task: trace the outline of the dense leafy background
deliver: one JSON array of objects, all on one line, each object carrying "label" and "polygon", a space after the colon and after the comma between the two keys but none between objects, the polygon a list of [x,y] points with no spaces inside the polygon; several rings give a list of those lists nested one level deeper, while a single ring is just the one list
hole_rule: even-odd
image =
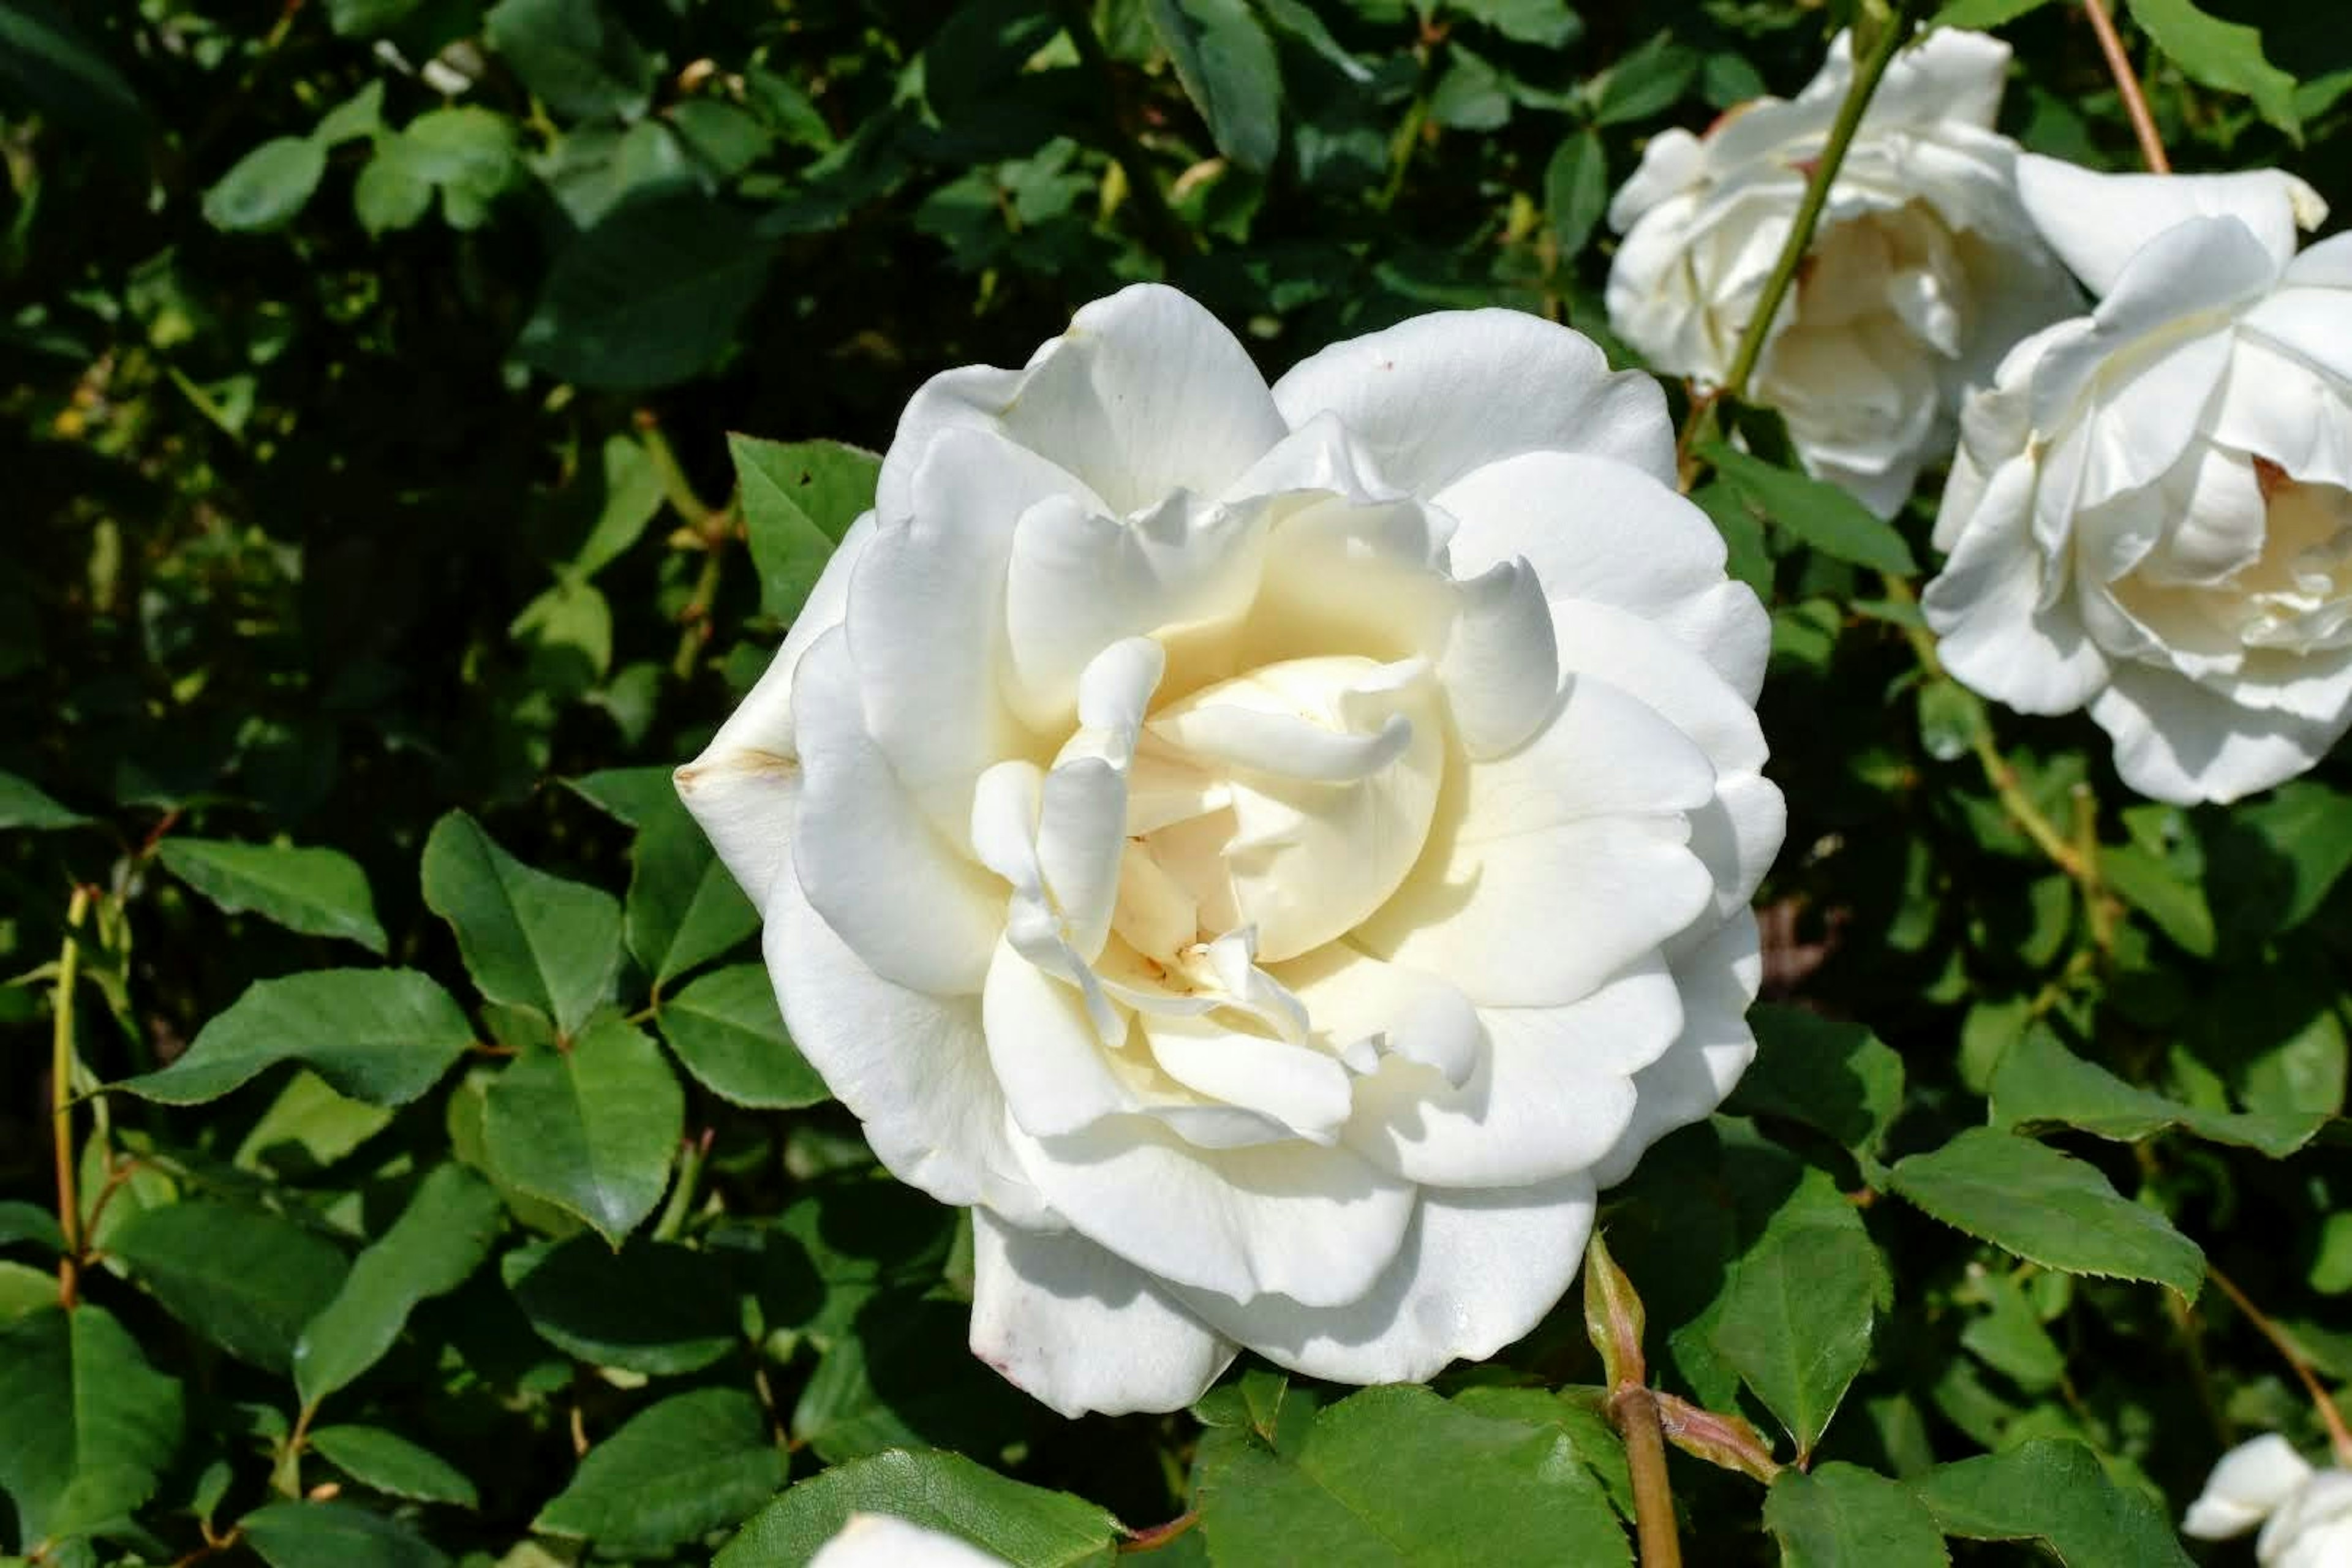
[{"label": "dense leafy background", "polygon": [[[753,920],[666,784],[754,677],[863,495],[907,393],[945,365],[1019,363],[1079,304],[1130,279],[1165,276],[1208,301],[1275,371],[1329,341],[1435,307],[1508,303],[1606,335],[1604,201],[1649,134],[1811,76],[1839,7],[1714,0],[1571,8],[1562,0],[311,0],[261,6],[0,0],[0,1545],[58,1564],[251,1552],[279,1567],[604,1558],[793,1563],[857,1506],[957,1528],[1018,1563],[1107,1562],[1122,1533],[1199,1513],[1199,1528],[1144,1541],[1162,1562],[1626,1562],[1627,1479],[1574,1301],[1517,1351],[1426,1391],[1316,1388],[1247,1364],[1190,1415],[1064,1424],[964,1352],[969,1242],[955,1215],[888,1182],[785,1038],[758,964]],[[1920,661],[1895,574],[1924,559],[1927,495],[1894,537],[1780,468],[1764,428],[1699,491],[1776,616],[1765,718],[1792,824],[1767,901],[1771,969],[1759,1065],[1725,1114],[1662,1145],[1603,1210],[1614,1254],[1646,1301],[1651,1374],[1673,1395],[1755,1423],[1790,1468],[1771,1486],[1676,1455],[1673,1474],[1696,1562],[1891,1564],[2008,1558],[2036,1539],[2076,1565],[2177,1561],[2169,1526],[2225,1442],[2276,1427],[2315,1450],[2317,1424],[2286,1363],[2205,1276],[2217,1264],[2333,1386],[2352,1380],[2352,1162],[2345,1158],[2352,779],[2337,765],[2231,812],[2134,804],[2087,722],[1996,719]],[[2285,163],[2352,213],[2352,38],[2326,6],[2230,0],[2221,31],[2183,0],[2133,0],[2127,19],[2175,161],[2189,169]],[[2133,149],[2089,33],[2071,5],[1959,0],[2018,48],[2004,127],[2042,151],[2124,167]],[[2022,793],[2095,848],[2095,876],[2070,879],[2015,829],[1971,749],[1988,721]],[[52,1022],[68,999],[74,1110],[70,1231],[50,1165]]]}]

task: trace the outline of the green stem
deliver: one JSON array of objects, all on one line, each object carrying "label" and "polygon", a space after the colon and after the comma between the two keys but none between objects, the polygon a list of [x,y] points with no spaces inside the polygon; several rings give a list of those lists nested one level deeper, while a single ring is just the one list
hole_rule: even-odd
[{"label": "green stem", "polygon": [[699,1138],[689,1138],[683,1142],[677,1175],[667,1203],[651,1233],[656,1241],[675,1241],[682,1232],[697,1194],[699,1174],[711,1142],[708,1131]]},{"label": "green stem", "polygon": [[1925,0],[1896,0],[1894,12],[1856,67],[1854,76],[1811,172],[1791,228],[1743,333],[1721,388],[1728,396],[1742,397],[1769,336],[1774,319],[1804,261],[1836,176],[1872,97],[1895,53],[1908,40]]},{"label": "green stem", "polygon": [[670,506],[690,528],[706,536],[706,543],[716,543],[709,537],[721,519],[723,509],[714,509],[698,498],[658,422],[649,409],[640,409],[634,419],[640,439]]},{"label": "green stem", "polygon": [[1445,36],[1442,29],[1425,29],[1421,47],[1421,63],[1413,92],[1404,117],[1391,142],[1388,175],[1372,205],[1377,212],[1387,213],[1402,193],[1416,150],[1422,142],[1432,103],[1439,58]]},{"label": "green stem", "polygon": [[89,909],[90,889],[78,886],[71,894],[67,919],[68,931],[60,956],[53,998],[52,1083],[53,1136],[58,1219],[63,1243],[58,1267],[58,1297],[61,1307],[71,1310],[78,1303],[79,1275],[84,1251],[76,1181],[76,1163],[71,1116],[75,1035],[75,993],[79,969],[79,931]]},{"label": "green stem", "polygon": [[[2078,847],[2027,797],[2012,767],[2000,751],[1983,704],[1971,694],[1967,707],[1969,745],[2005,814],[2061,871],[2084,885],[2086,900],[2105,899],[2094,868],[2087,871]],[[1887,597],[1913,612],[1899,618],[1902,629],[1927,679],[1940,682],[1952,680],[1941,664],[1933,636],[1917,615],[1917,598],[1908,581],[1891,574],[1882,578]]]},{"label": "green stem", "polygon": [[673,660],[672,672],[680,681],[692,679],[697,660],[709,637],[709,618],[719,587],[723,558],[722,551],[715,546],[705,551],[692,595],[680,615],[682,625],[679,643]]},{"label": "green stem", "polygon": [[1139,209],[1145,237],[1165,266],[1195,254],[1192,237],[1171,208],[1155,178],[1144,150],[1126,127],[1118,103],[1114,66],[1093,25],[1088,0],[1056,0],[1056,7],[1082,66],[1096,86],[1105,132],[1111,153],[1126,174],[1129,192]]},{"label": "green stem", "polygon": [[1680,1568],[1681,1560],[1662,1427],[1656,1398],[1645,1385],[1631,1383],[1612,1394],[1610,1405],[1624,1446],[1635,1506],[1635,1522],[1641,1568]]}]

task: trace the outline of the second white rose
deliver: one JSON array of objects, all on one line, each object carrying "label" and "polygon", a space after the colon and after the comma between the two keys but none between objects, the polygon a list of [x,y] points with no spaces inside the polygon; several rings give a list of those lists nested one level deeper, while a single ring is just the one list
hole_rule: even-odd
[{"label": "second white rose", "polygon": [[[1900,509],[1923,466],[1950,448],[1958,401],[2019,338],[2074,310],[2078,298],[2024,217],[2014,187],[2015,144],[1991,131],[2011,51],[1986,36],[1940,28],[1890,65],[1840,166],[1801,272],[1780,309],[1748,393],[1752,400],[1780,411],[1805,466],[1885,517]],[[1793,100],[1761,99],[1727,112],[1702,136],[1669,130],[1650,141],[1639,170],[1615,195],[1608,218],[1623,234],[1605,296],[1612,327],[1661,371],[1717,384],[1727,376],[1854,73],[1849,35],[1839,35],[1820,74]]]}]

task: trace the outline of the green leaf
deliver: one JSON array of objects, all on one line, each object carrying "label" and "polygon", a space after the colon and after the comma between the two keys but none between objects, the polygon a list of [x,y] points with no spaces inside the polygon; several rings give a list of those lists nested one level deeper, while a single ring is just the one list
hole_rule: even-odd
[{"label": "green leaf", "polygon": [[2037,1394],[2058,1387],[2065,1374],[2065,1356],[2035,1311],[2024,1290],[2007,1274],[1989,1270],[1970,1277],[1966,1290],[1982,1298],[1985,1312],[1970,1316],[1959,1336],[1964,1347],[2025,1390]]},{"label": "green leaf", "polygon": [[940,1447],[991,1453],[1021,1437],[1029,1411],[1021,1396],[970,1352],[970,1311],[960,1302],[926,1298],[910,1289],[877,1294],[859,1310],[847,1331],[836,1336],[794,1404],[791,1420],[792,1436],[828,1462],[839,1463],[897,1447]]},{"label": "green leaf", "polygon": [[327,8],[331,27],[340,38],[370,38],[391,31],[407,20],[424,4],[424,0],[329,0]]},{"label": "green leaf", "polygon": [[429,209],[436,186],[423,174],[399,139],[380,141],[356,178],[353,189],[353,213],[371,237],[407,229],[421,220]]},{"label": "green leaf", "polygon": [[1149,13],[1153,28],[1169,53],[1182,88],[1202,115],[1219,150],[1243,169],[1263,172],[1273,163],[1281,140],[1282,87],[1274,44],[1245,0],[1150,0]]},{"label": "green leaf", "polygon": [[88,825],[92,819],[66,807],[26,781],[13,773],[0,771],[0,829],[53,830]]},{"label": "green leaf", "polygon": [[575,1213],[614,1244],[649,1215],[666,1190],[671,1163],[684,1131],[684,1098],[660,1048],[641,1031],[610,1012],[599,1015],[568,1050],[527,1052],[499,1075],[486,1094],[486,1154],[495,1173],[513,1187]]},{"label": "green leaf", "polygon": [[55,1307],[37,1311],[0,1328],[0,1488],[13,1503],[23,1544],[61,1541],[122,1522],[152,1495],[181,1439],[184,1399],[180,1383],[151,1368],[132,1337],[102,1307],[85,1302],[69,1311]]},{"label": "green leaf", "polygon": [[727,1355],[741,1339],[741,1327],[727,1272],[710,1257],[678,1245],[632,1238],[617,1252],[583,1234],[566,1240],[540,1243],[509,1251],[499,1260],[500,1273],[517,1305],[536,1332],[557,1348],[589,1363],[656,1377],[697,1372]]},{"label": "green leaf", "polygon": [[239,1358],[281,1376],[289,1373],[301,1329],[337,1294],[349,1267],[341,1251],[325,1237],[272,1213],[209,1199],[194,1199],[138,1211],[109,1237],[108,1248],[174,1317]]},{"label": "green leaf", "polygon": [[772,980],[762,964],[750,963],[723,968],[700,977],[661,1005],[656,1023],[674,1053],[697,1080],[729,1102],[756,1109],[793,1109],[818,1103],[831,1097],[826,1085],[789,1038],[775,998]]},{"label": "green leaf", "polygon": [[795,1485],[750,1521],[718,1555],[713,1568],[798,1568],[856,1513],[883,1512],[963,1540],[1018,1568],[1111,1568],[1119,1528],[1111,1514],[1081,1498],[1011,1480],[956,1453],[893,1451],[828,1468]]},{"label": "green leaf", "polygon": [[622,913],[618,903],[604,891],[530,868],[504,851],[467,814],[454,810],[436,822],[424,851],[422,872],[425,903],[452,927],[470,975],[490,1000],[538,1010],[566,1037],[578,1031],[596,1005],[610,995],[621,957]]},{"label": "green leaf", "polygon": [[677,804],[672,769],[667,765],[604,769],[586,775],[563,781],[566,786],[611,816],[630,826],[640,827]]},{"label": "green leaf", "polygon": [[287,1076],[266,1112],[253,1123],[235,1152],[233,1162],[238,1169],[297,1178],[314,1176],[352,1153],[391,1122],[395,1113],[392,1109],[345,1097],[308,1069],[299,1068]]},{"label": "green leaf", "polygon": [[2210,958],[2216,949],[2216,931],[2203,889],[2193,880],[2179,876],[2162,861],[2135,845],[2103,847],[2099,856],[2099,868],[2105,884],[2131,906],[2148,916],[2169,939],[2191,956]]},{"label": "green leaf", "polygon": [[335,850],[167,837],[159,848],[164,867],[228,913],[254,912],[299,933],[350,939],[381,956],[386,950],[386,936],[378,921],[365,874],[353,860]]},{"label": "green leaf", "polygon": [[1805,1464],[1869,1353],[1875,1307],[1887,1292],[1884,1261],[1857,1222],[1848,1227],[1818,1224],[1772,1225],[1739,1261],[1720,1304],[1712,1337],[1715,1346],[1794,1437],[1800,1464]]},{"label": "green leaf", "polygon": [[624,28],[594,0],[501,0],[484,18],[485,37],[534,94],[564,118],[577,120],[613,116],[632,119],[644,112],[649,101],[656,64]]},{"label": "green leaf", "polygon": [[47,1209],[26,1202],[8,1200],[0,1202],[0,1248],[24,1242],[31,1242],[51,1256],[63,1252],[64,1239],[56,1219]]},{"label": "green leaf", "polygon": [[783,1485],[784,1466],[757,1400],[740,1390],[717,1386],[677,1394],[638,1413],[585,1455],[569,1485],[531,1522],[534,1531],[592,1541],[604,1552],[636,1555],[657,1552],[739,1522]]},{"label": "green leaf", "polygon": [[380,78],[370,80],[354,94],[323,115],[311,132],[311,139],[323,148],[330,150],[345,142],[371,139],[383,132],[382,108],[385,82]]},{"label": "green leaf", "polygon": [[1780,1543],[1782,1568],[1942,1568],[1950,1562],[1935,1519],[1906,1486],[1851,1464],[1832,1461],[1809,1473],[1791,1467],[1774,1479],[1764,1506],[1764,1524]]},{"label": "green leaf", "polygon": [[1583,34],[1583,22],[1563,0],[1449,0],[1446,8],[1484,23],[1512,40],[1549,49],[1561,48]]},{"label": "green leaf", "polygon": [[2209,1140],[2257,1149],[2272,1159],[2281,1159],[2303,1146],[2331,1119],[2323,1112],[2254,1112],[2237,1114],[2188,1106],[2129,1084],[2069,1051],[2047,1026],[2029,1028],[2002,1058],[1991,1079],[1990,1121],[1996,1127],[2021,1130],[2061,1124],[2114,1141],[2137,1142],[2166,1129],[2181,1127]]},{"label": "green leaf", "polygon": [[446,1568],[450,1560],[406,1523],[346,1501],[272,1502],[238,1521],[246,1543],[272,1568]]},{"label": "green leaf", "polygon": [[461,232],[482,226],[495,199],[518,182],[523,171],[512,120],[475,104],[433,110],[417,117],[399,134],[376,139],[373,157],[362,172],[354,189],[354,211],[371,233],[408,227],[423,216],[435,191],[441,195],[445,222]]},{"label": "green leaf", "polygon": [[2294,109],[2295,79],[2265,59],[2260,32],[2252,26],[2224,21],[2200,8],[2192,0],[2126,0],[2131,16],[2158,47],[2192,79],[2210,88],[2248,96],[2262,117],[2299,144],[2302,139],[2301,124]]},{"label": "green leaf", "polygon": [[782,622],[795,617],[839,541],[858,516],[872,506],[881,460],[875,454],[835,441],[779,443],[732,434],[729,438],[751,552],[760,574],[761,613]]},{"label": "green leaf", "polygon": [[623,202],[562,249],[550,269],[536,308],[520,332],[516,351],[527,363],[560,379],[598,388],[629,391],[661,387],[701,373],[735,341],[740,322],[765,286],[775,247],[743,213],[696,193],[662,190]]},{"label": "green leaf", "polygon": [[2163,1510],[2147,1496],[2116,1483],[2089,1447],[2071,1439],[2041,1438],[2000,1453],[1937,1467],[1916,1482],[1916,1492],[1947,1535],[1990,1541],[2034,1540],[2046,1543],[2069,1568],[2156,1568],[2189,1563]]},{"label": "green leaf", "polygon": [[454,1290],[479,1266],[502,1225],[503,1209],[496,1191],[463,1165],[440,1164],[425,1178],[394,1224],[355,1259],[337,1295],[305,1327],[292,1354],[298,1394],[310,1406],[366,1372],[389,1350],[419,1301]]},{"label": "green leaf", "polygon": [[266,232],[281,226],[302,210],[325,172],[325,148],[310,137],[280,137],[261,143],[239,161],[204,195],[203,215],[216,228],[235,232]]},{"label": "green leaf", "polygon": [[1588,129],[1570,135],[1554,153],[1547,167],[1544,188],[1546,214],[1558,244],[1559,259],[1563,264],[1583,252],[1607,208],[1609,194],[1606,152],[1598,132]]},{"label": "green leaf", "polygon": [[1318,1413],[1314,1427],[1295,1451],[1279,1455],[1234,1432],[1200,1463],[1196,1477],[1202,1525],[1217,1562],[1389,1564],[1552,1562],[1595,1565],[1629,1563],[1625,1539],[1599,1486],[1559,1430],[1472,1414],[1421,1387],[1368,1389]]},{"label": "green leaf", "polygon": [[311,1447],[349,1477],[373,1490],[409,1500],[447,1503],[468,1509],[478,1507],[478,1494],[472,1481],[439,1456],[394,1433],[371,1426],[341,1425],[314,1428],[310,1435]]},{"label": "green leaf", "polygon": [[658,987],[740,943],[759,929],[761,917],[716,854],[705,834],[671,791],[667,806],[643,823],[632,848],[633,871],[625,903],[625,924],[630,952]]},{"label": "green leaf", "polygon": [[1876,1155],[1903,1104],[1904,1075],[1901,1058],[1864,1025],[1826,1018],[1800,1007],[1768,1004],[1752,1008],[1748,1018],[1758,1042],[1757,1056],[1724,1109],[1732,1115],[1777,1115],[1819,1130],[1853,1151]]},{"label": "green leaf", "polygon": [[1673,106],[1691,88],[1701,66],[1698,52],[1675,42],[1669,32],[1661,32],[1622,57],[1590,85],[1594,125],[1603,127],[1652,117]]},{"label": "green leaf", "polygon": [[[1259,0],[1259,7],[1275,27],[1291,36],[1352,81],[1360,84],[1373,80],[1373,72],[1340,44],[1306,0]],[[1536,5],[1556,4],[1558,0],[1531,0]]]},{"label": "green leaf", "polygon": [[1893,575],[1914,575],[1918,568],[1907,544],[1891,524],[1876,517],[1843,490],[1809,476],[1779,467],[1718,440],[1700,443],[1696,450],[1749,508],[1769,521],[1777,523],[1816,552]]},{"label": "green leaf", "polygon": [[340,1092],[379,1105],[403,1106],[423,1094],[473,1042],[475,1032],[455,1003],[431,978],[412,970],[322,970],[254,984],[230,1007],[206,1023],[187,1052],[161,1071],[132,1078],[115,1086],[157,1102],[177,1105],[197,1104],[230,1092],[269,1067],[287,1061],[302,1061]]},{"label": "green leaf", "polygon": [[2121,1198],[2095,1167],[2024,1138],[1991,1128],[1971,1128],[1938,1150],[1905,1158],[1889,1173],[1893,1190],[1934,1217],[2021,1258],[2063,1272],[2158,1282],[2193,1300],[2201,1284],[2204,1258],[2199,1248],[2155,1211]]},{"label": "green leaf", "polygon": [[59,1280],[49,1268],[37,1268],[11,1260],[0,1259],[0,1325],[9,1324],[39,1310],[58,1304]]},{"label": "green leaf", "polygon": [[70,24],[68,13],[43,0],[0,0],[0,103],[32,106],[62,126],[110,143],[118,153],[134,152],[152,132],[152,119],[133,88],[105,55]]},{"label": "green leaf", "polygon": [[2352,798],[2313,779],[2287,783],[2263,798],[2203,816],[2204,864],[2208,869],[2206,896],[2211,903],[2217,927],[2235,942],[2247,942],[2296,929],[2316,913],[2327,895],[2352,865]]},{"label": "green leaf", "polygon": [[1983,31],[2002,26],[2051,4],[2053,0],[1948,0],[1947,4],[1929,20],[1930,26]]},{"label": "green leaf", "polygon": [[591,577],[635,544],[662,507],[664,493],[660,476],[644,447],[635,439],[615,435],[606,439],[601,451],[602,503],[588,533],[571,561],[571,571],[582,579]]}]

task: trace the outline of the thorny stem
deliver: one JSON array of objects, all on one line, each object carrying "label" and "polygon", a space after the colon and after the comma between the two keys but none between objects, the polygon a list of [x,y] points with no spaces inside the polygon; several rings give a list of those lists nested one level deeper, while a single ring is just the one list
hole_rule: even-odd
[{"label": "thorny stem", "polygon": [[1645,1385],[1633,1383],[1612,1393],[1608,1406],[1624,1445],[1634,1499],[1636,1532],[1641,1568],[1680,1568],[1681,1557],[1666,1465],[1664,1440],[1656,1398]]},{"label": "thorny stem", "polygon": [[1164,1547],[1196,1526],[1200,1521],[1199,1510],[1192,1510],[1162,1524],[1137,1531],[1118,1544],[1117,1552],[1123,1554],[1146,1552]]},{"label": "thorny stem", "polygon": [[2161,174],[2172,170],[2136,73],[2104,0],[2083,0],[2084,9],[2096,37],[2137,140],[2144,161],[2150,172]]},{"label": "thorny stem", "polygon": [[317,1401],[313,1401],[303,1405],[298,1413],[297,1420],[273,1469],[272,1483],[275,1489],[289,1499],[301,1496],[299,1482],[300,1458],[308,1445],[310,1430],[318,1408]]},{"label": "thorny stem", "polygon": [[1419,47],[1420,67],[1412,94],[1404,117],[1391,141],[1388,175],[1373,203],[1374,211],[1387,212],[1402,192],[1413,158],[1426,129],[1441,52],[1448,31],[1442,23],[1424,23]]},{"label": "thorny stem", "polygon": [[2208,1260],[2207,1275],[2280,1353],[2304,1384],[2329,1436],[2331,1448],[2339,1466],[2352,1469],[2352,1430],[2301,1350],[2268,1318],[2221,1268]]},{"label": "thorny stem", "polygon": [[1114,65],[1093,26],[1088,0],[1057,0],[1056,8],[1082,67],[1097,87],[1104,129],[1113,155],[1126,174],[1128,184],[1138,208],[1146,237],[1166,265],[1194,254],[1191,235],[1178,220],[1155,179],[1143,148],[1126,126],[1120,113]]},{"label": "thorny stem", "polygon": [[1856,67],[1854,76],[1812,169],[1790,230],[1744,331],[1721,389],[1728,396],[1742,397],[1769,335],[1775,317],[1801,269],[1830,195],[1831,188],[1874,91],[1897,50],[1908,40],[1925,0],[1897,0],[1892,16]]},{"label": "thorny stem", "polygon": [[78,885],[71,895],[67,918],[68,931],[60,955],[53,1000],[52,1083],[53,1132],[58,1220],[63,1246],[58,1266],[58,1297],[61,1307],[71,1310],[78,1303],[79,1278],[83,1248],[77,1190],[71,1114],[75,1032],[75,996],[79,963],[79,931],[87,914],[91,889]]},{"label": "thorny stem", "polygon": [[[1969,745],[2005,814],[2060,870],[2082,886],[2087,908],[2112,910],[2096,868],[2095,839],[2085,846],[2069,838],[2025,794],[2014,770],[2000,752],[1982,703],[1973,700],[1968,705]],[[1883,579],[1886,597],[1913,613],[1900,617],[1900,626],[1927,679],[1950,680],[1937,651],[1934,637],[1917,618],[1917,596],[1906,580],[1889,574]],[[2093,915],[2095,931],[2105,930],[2105,941],[2112,941],[2112,921],[2101,927],[2099,914]]]}]

